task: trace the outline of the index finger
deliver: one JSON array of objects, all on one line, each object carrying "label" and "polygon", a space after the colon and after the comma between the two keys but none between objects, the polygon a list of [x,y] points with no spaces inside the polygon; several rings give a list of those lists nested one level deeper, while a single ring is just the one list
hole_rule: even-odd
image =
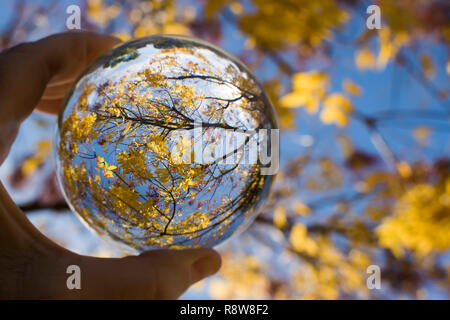
[{"label": "index finger", "polygon": [[[50,82],[55,85],[63,85],[71,82],[87,66],[100,55],[120,42],[116,37],[87,32],[68,32],[50,36],[35,42],[25,43],[9,49],[0,54],[0,101],[2,105],[0,112],[0,122],[15,121],[22,121],[30,114],[38,103],[46,88]],[[60,105],[50,105],[40,107],[46,112],[57,113]]]}]

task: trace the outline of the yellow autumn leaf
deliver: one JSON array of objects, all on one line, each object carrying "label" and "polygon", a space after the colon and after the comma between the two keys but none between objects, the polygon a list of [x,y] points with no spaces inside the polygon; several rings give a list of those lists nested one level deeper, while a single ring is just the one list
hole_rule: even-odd
[{"label": "yellow autumn leaf", "polygon": [[106,177],[112,178],[114,176],[112,171],[105,171],[104,174],[105,178]]},{"label": "yellow autumn leaf", "polygon": [[51,141],[46,139],[37,143],[36,150],[32,156],[25,160],[21,167],[21,171],[24,176],[27,177],[34,173],[47,159],[51,151]]},{"label": "yellow autumn leaf", "polygon": [[405,178],[406,179],[412,176],[412,169],[410,165],[406,162],[404,161],[400,161],[402,162],[397,163],[397,170],[401,177]]},{"label": "yellow autumn leaf", "polygon": [[132,122],[128,122],[123,132],[124,136],[130,129],[132,124]]},{"label": "yellow autumn leaf", "polygon": [[421,126],[419,126],[415,128],[413,132],[414,137],[418,143],[423,144],[424,144],[428,141],[430,134],[431,131],[429,127]]},{"label": "yellow autumn leaf", "polygon": [[294,108],[302,106],[305,108],[308,113],[313,114],[318,111],[320,100],[316,98],[309,93],[306,92],[302,93],[293,92],[285,96],[280,99],[280,104],[285,107],[290,108]]},{"label": "yellow autumn leaf", "polygon": [[345,159],[347,159],[355,152],[353,144],[351,140],[347,135],[339,134],[337,137],[337,141],[339,145]]},{"label": "yellow autumn leaf", "polygon": [[373,69],[375,66],[376,62],[375,57],[372,51],[368,48],[363,48],[359,50],[358,50],[355,55],[355,61],[357,68],[361,70],[368,69]]},{"label": "yellow autumn leaf", "polygon": [[103,167],[104,165],[105,158],[104,160],[104,158],[97,155],[97,164],[99,167]]},{"label": "yellow autumn leaf", "polygon": [[380,45],[380,49],[377,58],[376,63],[377,69],[381,70],[385,68],[390,59],[394,56],[394,48],[391,42],[385,42]]},{"label": "yellow autumn leaf", "polygon": [[345,91],[352,95],[358,96],[360,95],[362,90],[360,86],[355,83],[351,80],[349,79],[345,79],[343,82],[343,87]]},{"label": "yellow autumn leaf", "polygon": [[50,140],[43,140],[39,142],[38,141],[37,148],[37,152],[39,155],[44,157],[45,156],[51,151],[51,147],[52,145]]},{"label": "yellow autumn leaf", "polygon": [[120,6],[116,4],[111,5],[107,5],[104,1],[100,0],[88,0],[87,3],[87,11],[88,19],[92,21],[100,26],[105,27],[109,21],[113,19],[119,15],[121,10]]},{"label": "yellow autumn leaf", "polygon": [[379,30],[379,45],[380,47],[376,62],[376,69],[380,70],[384,69],[389,61],[394,58],[401,47],[409,43],[410,39],[408,35],[404,32],[396,33],[391,32],[391,28],[386,27]]},{"label": "yellow autumn leaf", "polygon": [[298,107],[306,103],[308,96],[303,93],[296,92],[292,92],[280,98],[280,104],[284,107]]},{"label": "yellow autumn leaf", "polygon": [[316,256],[319,250],[317,243],[307,235],[307,228],[304,224],[296,223],[292,228],[290,236],[290,242],[294,250],[298,252],[305,253],[311,256]]},{"label": "yellow autumn leaf", "polygon": [[162,33],[171,34],[187,34],[189,33],[189,29],[184,25],[180,23],[173,22],[171,23],[166,23],[163,27]]},{"label": "yellow autumn leaf", "polygon": [[434,251],[440,251],[444,252],[450,249],[450,234],[448,231],[450,227],[450,220],[449,216],[444,214],[450,211],[450,202],[443,202],[439,200],[450,194],[450,179],[441,183],[441,187],[429,184],[420,184],[416,185],[405,192],[395,205],[393,215],[384,219],[376,231],[379,238],[380,245],[391,250],[394,255],[399,258],[405,255],[405,249],[411,250],[420,256],[424,256]]},{"label": "yellow autumn leaf", "polygon": [[336,123],[338,126],[343,127],[347,125],[349,117],[353,111],[353,107],[351,101],[345,96],[339,93],[335,93],[326,97],[323,104],[323,109],[320,115],[321,121],[328,124],[331,123]]},{"label": "yellow autumn leaf", "polygon": [[284,96],[280,100],[280,105],[287,108],[298,107],[305,107],[308,113],[312,114],[318,111],[319,105],[325,94],[329,81],[328,75],[324,73],[316,71],[311,71],[309,72],[302,72],[295,74],[292,78],[292,83],[293,91]]},{"label": "yellow autumn leaf", "polygon": [[422,54],[420,57],[420,62],[422,67],[424,71],[425,76],[428,78],[432,78],[435,74],[435,69],[431,56],[427,54]]},{"label": "yellow autumn leaf", "polygon": [[147,36],[155,32],[155,27],[154,29],[153,25],[138,25],[134,31],[134,37],[142,37]]},{"label": "yellow autumn leaf", "polygon": [[27,177],[34,173],[37,169],[41,163],[39,159],[34,157],[32,157],[26,160],[25,160],[21,168],[21,171],[24,176]]},{"label": "yellow autumn leaf", "polygon": [[237,2],[232,2],[229,6],[230,10],[236,15],[242,14],[244,11],[244,9],[241,3]]},{"label": "yellow autumn leaf", "polygon": [[368,268],[366,267],[370,265],[370,257],[365,253],[355,248],[351,250],[350,251],[348,255],[349,259],[352,263],[354,265],[357,267],[362,268]]},{"label": "yellow autumn leaf", "polygon": [[294,212],[302,216],[306,216],[307,215],[311,212],[311,208],[306,204],[303,202],[299,200],[296,200],[293,207]]},{"label": "yellow autumn leaf", "polygon": [[304,72],[296,73],[293,77],[293,87],[295,91],[303,90],[310,91],[319,90],[323,89],[328,85],[329,81],[329,76],[325,73],[320,72],[316,71],[312,71],[308,72]]},{"label": "yellow autumn leaf", "polygon": [[286,213],[286,209],[284,206],[280,205],[278,205],[275,209],[274,211],[273,220],[274,225],[279,228],[282,229],[286,226],[287,222]]},{"label": "yellow autumn leaf", "polygon": [[112,33],[112,36],[119,38],[122,41],[129,41],[127,40],[131,39],[131,35],[126,31],[119,31],[121,32],[116,32]]}]

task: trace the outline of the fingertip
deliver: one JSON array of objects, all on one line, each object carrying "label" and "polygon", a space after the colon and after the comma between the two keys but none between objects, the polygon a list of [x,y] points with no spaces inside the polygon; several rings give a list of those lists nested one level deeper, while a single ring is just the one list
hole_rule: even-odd
[{"label": "fingertip", "polygon": [[120,44],[121,40],[116,37],[89,32],[79,31],[81,32],[69,32],[52,35],[34,42],[24,43],[1,52],[0,57],[0,99],[2,103],[2,121],[6,122],[7,120],[22,121],[31,113],[43,96],[43,101],[40,105],[40,110],[52,113],[57,113],[60,101],[49,101],[59,99],[65,96],[73,81],[86,67],[102,54]]},{"label": "fingertip", "polygon": [[222,262],[220,254],[216,251],[212,249],[204,249],[204,254],[192,263],[191,268],[192,284],[214,274],[220,269]]},{"label": "fingertip", "polygon": [[217,272],[220,268],[222,263],[220,254],[216,250],[209,248],[200,248],[196,249],[170,249],[149,251],[141,253],[141,256],[145,256],[152,257],[152,260],[161,262],[164,260],[174,264],[178,268],[186,268],[191,273],[191,284],[196,282]]},{"label": "fingertip", "polygon": [[110,49],[115,47],[123,43],[124,42],[120,39],[114,36],[110,35],[95,33],[89,33],[89,36],[95,38],[94,41],[94,45],[99,45],[99,44],[105,49]]}]

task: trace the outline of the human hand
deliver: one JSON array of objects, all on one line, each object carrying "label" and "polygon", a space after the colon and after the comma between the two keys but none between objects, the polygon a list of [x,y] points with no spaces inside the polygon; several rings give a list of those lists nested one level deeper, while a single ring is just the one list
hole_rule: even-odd
[{"label": "human hand", "polygon": [[[99,258],[79,255],[59,246],[39,232],[10,198],[0,182],[0,298],[75,299],[176,299],[192,284],[214,273],[220,268],[221,260],[217,252],[211,249],[167,250],[157,250],[144,253],[140,255],[121,258]],[[69,32],[48,37],[35,42],[22,44],[0,53],[0,164],[5,159],[14,140],[21,122],[28,117],[34,108],[48,113],[57,114],[65,95],[80,72],[98,56],[118,43],[117,38],[85,32]],[[69,290],[66,285],[67,275],[66,270],[69,265],[79,265],[81,272],[81,290]]]}]

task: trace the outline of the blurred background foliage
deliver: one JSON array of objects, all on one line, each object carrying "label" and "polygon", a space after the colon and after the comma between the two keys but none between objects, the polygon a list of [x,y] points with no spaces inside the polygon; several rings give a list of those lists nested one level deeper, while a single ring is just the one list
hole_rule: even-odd
[{"label": "blurred background foliage", "polygon": [[[253,298],[324,299],[349,298],[450,298],[450,171],[449,80],[450,2],[443,0],[382,0],[374,1],[338,0],[211,0],[101,0],[55,1],[8,0],[1,2],[0,48],[4,49],[19,43],[66,30],[67,7],[72,4],[80,5],[82,16],[81,29],[113,34],[123,40],[159,33],[193,35],[210,41],[233,53],[252,69],[265,86],[277,111],[281,134],[281,167],[269,201],[249,231],[219,248],[225,260],[219,274],[196,285],[185,296],[191,298]],[[2,180],[30,218],[43,232],[69,248],[83,253],[106,256],[118,254],[93,236],[86,234],[68,210],[55,182],[52,143],[56,119],[35,113],[27,122],[0,172]],[[381,8],[382,28],[377,30],[366,29],[367,7],[376,3]],[[366,268],[373,263],[381,267],[381,290],[368,290]]]}]

